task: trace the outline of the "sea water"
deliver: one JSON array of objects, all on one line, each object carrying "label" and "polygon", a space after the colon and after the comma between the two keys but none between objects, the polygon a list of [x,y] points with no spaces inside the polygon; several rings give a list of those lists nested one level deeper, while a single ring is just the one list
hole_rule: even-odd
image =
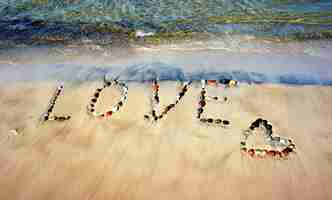
[{"label": "sea water", "polygon": [[237,1],[223,0],[77,0],[0,0],[0,78],[1,82],[16,81],[47,80],[70,81],[80,82],[100,79],[106,75],[130,81],[139,81],[148,80],[156,76],[161,80],[208,79],[233,78],[243,82],[256,83],[271,82],[293,84],[332,84],[332,0],[241,0]]}]

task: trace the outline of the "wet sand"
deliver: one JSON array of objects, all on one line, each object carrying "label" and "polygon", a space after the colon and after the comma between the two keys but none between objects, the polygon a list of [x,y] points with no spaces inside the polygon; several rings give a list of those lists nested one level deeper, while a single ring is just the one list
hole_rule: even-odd
[{"label": "wet sand", "polygon": [[[267,84],[259,85],[249,85],[243,84],[234,89],[208,88],[209,95],[228,96],[229,103],[208,103],[204,116],[220,117],[231,121],[231,127],[225,128],[206,126],[198,123],[195,118],[200,88],[198,84],[193,84],[181,102],[162,120],[155,124],[145,121],[143,115],[149,112],[150,106],[151,84],[129,83],[128,101],[121,110],[109,119],[94,119],[86,114],[86,106],[95,89],[102,82],[88,82],[81,84],[67,84],[55,107],[54,113],[71,115],[72,119],[65,122],[48,122],[40,125],[37,120],[45,110],[56,85],[54,82],[28,82],[0,86],[0,199],[87,199],[235,199],[332,199],[330,187],[332,175],[332,122],[332,88],[320,86],[292,86]],[[293,139],[297,147],[296,154],[291,154],[287,160],[269,159],[253,159],[240,152],[240,134],[259,116],[271,121],[275,134]],[[173,82],[161,82],[161,104],[165,105],[173,101],[180,84]],[[112,88],[104,91],[97,109],[101,111],[118,101],[119,92]],[[15,129],[18,134],[10,133]]]},{"label": "wet sand", "polygon": [[194,41],[183,43],[173,43],[161,45],[150,45],[144,44],[125,47],[103,46],[91,43],[83,44],[79,46],[71,45],[60,46],[54,45],[24,46],[13,48],[0,48],[0,84],[19,81],[45,81],[54,80],[76,82],[80,82],[101,80],[105,75],[120,76],[121,79],[137,81],[148,80],[153,73],[163,80],[182,80],[186,78],[191,80],[232,78],[244,82],[255,82],[293,84],[305,85],[304,84],[332,85],[332,60],[330,54],[332,50],[332,42],[323,40],[300,42],[278,42],[265,39],[247,36],[224,38],[205,41]]}]

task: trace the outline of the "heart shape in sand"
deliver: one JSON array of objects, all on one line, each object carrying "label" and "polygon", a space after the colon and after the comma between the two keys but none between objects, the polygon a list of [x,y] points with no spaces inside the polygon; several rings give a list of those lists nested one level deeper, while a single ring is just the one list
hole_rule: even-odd
[{"label": "heart shape in sand", "polygon": [[[241,151],[248,155],[252,157],[261,158],[271,157],[276,158],[287,158],[290,153],[295,152],[295,145],[292,141],[291,139],[277,136],[273,136],[273,133],[272,126],[268,121],[261,118],[259,118],[253,122],[248,129],[243,132],[243,138],[240,144],[240,147]],[[248,148],[247,141],[249,137],[250,136],[254,134],[257,129],[259,129],[263,130],[264,134],[265,144],[269,147],[263,148],[258,148],[254,147]]]}]

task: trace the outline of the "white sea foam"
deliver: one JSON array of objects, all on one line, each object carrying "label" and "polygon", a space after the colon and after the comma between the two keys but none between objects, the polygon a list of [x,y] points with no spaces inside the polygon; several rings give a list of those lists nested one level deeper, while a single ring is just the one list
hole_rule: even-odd
[{"label": "white sea foam", "polygon": [[225,38],[206,41],[196,41],[184,43],[178,43],[149,46],[145,45],[122,48],[107,48],[97,49],[83,46],[45,47],[25,47],[0,51],[0,80],[4,82],[14,81],[55,79],[61,81],[85,81],[102,79],[103,75],[116,76],[123,80],[140,81],[149,80],[156,76],[164,80],[176,80],[191,79],[198,80],[202,78],[209,79],[233,78],[244,82],[265,82],[303,84],[332,84],[332,59],[330,55],[332,51],[332,43],[328,41],[284,42],[278,42],[259,39],[247,36],[249,37],[232,37],[230,42]]}]

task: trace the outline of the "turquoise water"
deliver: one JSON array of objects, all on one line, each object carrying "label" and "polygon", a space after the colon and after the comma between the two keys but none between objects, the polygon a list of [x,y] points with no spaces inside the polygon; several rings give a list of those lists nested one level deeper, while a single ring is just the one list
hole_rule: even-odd
[{"label": "turquoise water", "polygon": [[[165,37],[165,33],[205,33],[217,35],[222,34],[250,34],[256,36],[289,38],[302,40],[311,39],[332,39],[332,0],[241,0],[237,1],[227,0],[0,0],[0,39],[6,40],[24,41],[23,34],[27,41],[48,37],[64,38],[68,40],[74,40],[81,35],[85,36],[101,32],[97,37],[104,37],[105,33],[124,32],[123,38],[130,37],[130,33],[139,30],[160,33],[160,37]],[[90,30],[86,31],[83,26],[90,25]],[[175,37],[183,37],[183,35],[172,35]]]},{"label": "turquoise water", "polygon": [[[246,82],[264,82],[300,84],[332,84],[332,0],[242,0],[238,1],[228,0],[61,0],[0,0],[0,82],[16,81],[45,80],[54,79],[64,81],[74,81],[99,80],[106,74],[119,75],[125,80],[144,81],[148,73],[158,74],[160,79],[170,80],[211,78],[216,79],[227,77]],[[134,35],[139,31],[153,34],[139,39]]]},{"label": "turquoise water", "polygon": [[[194,19],[198,21],[204,22],[207,17],[230,16],[252,16],[261,17],[267,19],[276,15],[280,15],[292,17],[299,19],[304,18],[303,23],[310,22],[320,22],[324,21],[325,14],[331,14],[332,10],[332,2],[328,0],[319,1],[311,0],[241,0],[237,1],[227,0],[29,0],[2,0],[0,4],[0,14],[5,18],[29,18],[43,20],[51,20],[71,22],[111,22],[127,20],[130,23],[140,26],[140,23],[150,23],[156,25],[168,21],[183,19]],[[309,18],[305,18],[306,15],[313,15]]]}]

